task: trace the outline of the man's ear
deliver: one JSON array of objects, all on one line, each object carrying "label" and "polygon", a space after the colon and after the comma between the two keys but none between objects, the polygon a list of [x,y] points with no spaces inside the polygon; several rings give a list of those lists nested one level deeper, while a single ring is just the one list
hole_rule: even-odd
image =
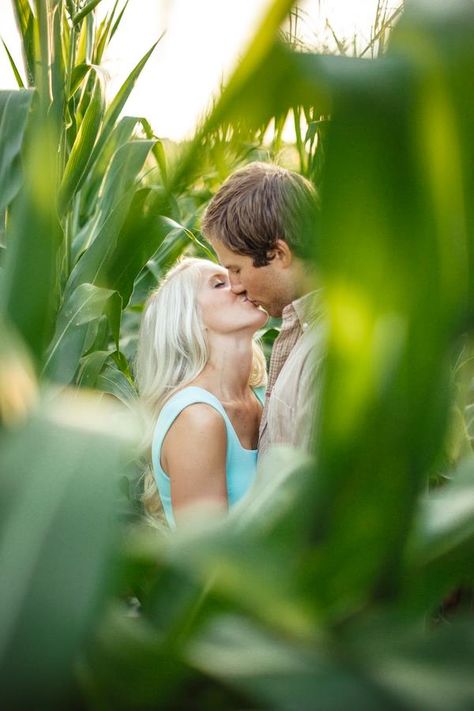
[{"label": "man's ear", "polygon": [[273,249],[269,251],[268,255],[269,259],[275,263],[278,263],[281,267],[286,268],[290,266],[293,260],[293,254],[290,248],[286,242],[281,239],[276,239],[275,245]]}]

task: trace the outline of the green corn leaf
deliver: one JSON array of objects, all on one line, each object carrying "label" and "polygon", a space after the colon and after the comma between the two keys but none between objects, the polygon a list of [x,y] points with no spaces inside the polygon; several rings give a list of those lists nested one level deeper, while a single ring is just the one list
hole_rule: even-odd
[{"label": "green corn leaf", "polygon": [[99,4],[103,0],[91,0],[84,5],[82,9],[75,14],[72,19],[73,22],[76,26],[95,9]]},{"label": "green corn leaf", "polygon": [[117,313],[120,320],[121,304],[120,296],[114,291],[97,287],[92,284],[83,283],[67,297],[58,315],[55,333],[48,352],[44,367],[44,374],[49,378],[59,382],[66,383],[71,382],[78,367],[82,356],[86,348],[89,327],[91,323],[95,323],[105,314],[112,326],[113,337],[117,338],[119,327],[117,320]]},{"label": "green corn leaf", "polygon": [[74,4],[75,0],[65,0],[65,3],[68,14],[71,21],[75,13],[75,9]]},{"label": "green corn leaf", "polygon": [[74,63],[73,57],[71,56],[72,48],[71,44],[72,40],[72,33],[69,21],[68,20],[68,12],[65,6],[62,6],[61,25],[61,34],[60,38],[63,66],[68,68],[67,73],[70,78],[70,70]]},{"label": "green corn leaf", "polygon": [[89,36],[89,20],[86,20],[86,22],[82,23],[80,28],[79,35],[77,43],[76,58],[76,65],[92,63],[92,57],[89,56],[88,38]]},{"label": "green corn leaf", "polygon": [[105,366],[101,371],[97,378],[96,387],[103,392],[108,393],[116,397],[119,401],[128,406],[132,404],[137,398],[137,393],[129,378],[125,374],[118,366],[113,357],[107,361]]},{"label": "green corn leaf", "polygon": [[116,20],[116,21],[111,30],[110,37],[111,38],[114,36],[122,20],[123,15],[128,5],[129,1],[130,0],[125,0],[124,4]]},{"label": "green corn leaf", "polygon": [[34,30],[36,21],[29,0],[12,0],[13,8],[20,32],[22,44],[22,50],[25,64],[28,86],[34,86],[35,65],[34,62]]},{"label": "green corn leaf", "polygon": [[137,398],[137,393],[132,383],[127,360],[120,352],[107,350],[102,351],[96,350],[84,356],[81,361],[77,382],[81,387],[94,388],[113,395],[126,405],[128,405]]},{"label": "green corn leaf", "polygon": [[101,79],[97,75],[91,99],[78,132],[67,163],[65,169],[59,195],[59,212],[63,214],[75,193],[79,188],[89,161],[93,147],[97,138],[98,131],[103,117],[104,95]]},{"label": "green corn leaf", "polygon": [[474,461],[472,456],[463,461],[452,475],[452,480],[446,485],[425,496],[420,503],[415,525],[407,547],[407,567],[404,585],[404,595],[406,603],[422,610],[439,605],[444,597],[457,588],[463,585],[473,585],[474,579],[471,563],[474,553]]},{"label": "green corn leaf", "polygon": [[7,55],[13,72],[19,88],[25,88],[24,83],[18,70],[11,54],[6,44],[2,38],[2,43]]},{"label": "green corn leaf", "polygon": [[89,64],[83,63],[75,66],[71,74],[71,78],[70,83],[68,100],[73,97],[76,92],[79,88],[81,84],[93,67]]},{"label": "green corn leaf", "polygon": [[[138,121],[135,117],[123,117],[116,125],[103,144],[101,149],[97,155],[94,164],[90,166],[82,189],[83,199],[86,205],[94,204],[97,198],[97,195],[113,157],[114,153],[122,146],[131,140]],[[78,253],[81,248],[78,241]]]},{"label": "green corn leaf", "polygon": [[[380,703],[376,708],[390,708],[410,711],[415,708],[421,711],[444,711],[447,703],[451,709],[462,710],[471,708],[474,702],[474,689],[472,683],[472,660],[474,653],[472,625],[469,615],[460,614],[446,624],[433,624],[429,630],[418,619],[414,620],[392,610],[384,613],[359,615],[357,619],[349,623],[336,640],[335,654],[339,664],[345,666],[350,658],[348,672],[353,661],[358,669],[356,677],[358,689],[361,696],[359,705],[343,698],[347,692],[337,684],[342,693],[339,704],[336,708],[344,709],[349,705],[358,710],[366,709],[368,703]],[[330,708],[335,697],[334,690],[328,688],[325,697]],[[343,657],[338,657],[337,647],[343,650]]]},{"label": "green corn leaf", "polygon": [[0,91],[0,143],[2,150],[0,165],[0,213],[8,206],[17,193],[21,185],[20,154],[33,94],[32,90],[22,90],[18,91]]},{"label": "green corn leaf", "polygon": [[105,177],[102,192],[101,209],[91,230],[90,237],[90,245],[73,270],[67,287],[68,291],[85,282],[107,287],[109,271],[108,266],[116,250],[119,236],[133,199],[135,182],[153,145],[151,141],[132,141],[120,147],[115,154]]},{"label": "green corn leaf", "polygon": [[20,31],[23,37],[27,34],[29,26],[31,22],[34,17],[33,11],[29,0],[13,0],[12,3],[15,14]]},{"label": "green corn leaf", "polygon": [[93,55],[95,64],[100,64],[105,50],[111,37],[111,30],[119,0],[116,0],[111,12],[109,14],[101,23],[96,33]]},{"label": "green corn leaf", "polygon": [[108,350],[101,351],[99,350],[94,350],[94,351],[86,355],[81,358],[79,372],[78,370],[77,384],[82,387],[91,388],[97,388],[97,380],[107,360],[111,357],[113,352]]},{"label": "green corn leaf", "polygon": [[93,54],[93,63],[99,65],[102,60],[103,53],[105,49],[107,41],[107,26],[108,18],[106,17],[100,24],[95,34],[94,41],[95,39]]},{"label": "green corn leaf", "polygon": [[355,711],[379,711],[382,707],[407,711],[408,707],[390,705],[390,695],[379,689],[377,684],[366,678],[364,670],[360,670],[358,675],[350,668],[350,663],[332,654],[331,640],[321,636],[317,644],[304,644],[290,636],[276,633],[273,629],[256,624],[252,618],[234,612],[215,617],[194,634],[186,648],[186,658],[191,665],[205,674],[210,674],[221,681],[248,695],[254,701],[247,704],[279,711],[319,708],[332,711],[342,711],[350,706]]},{"label": "green corn leaf", "polygon": [[[212,578],[212,588],[220,595],[242,608],[251,611],[254,616],[280,633],[298,637],[308,642],[313,636],[312,612],[296,589],[288,572],[291,565],[292,551],[280,551],[277,547],[269,548],[256,545],[251,529],[247,529],[247,535],[242,531],[238,532],[230,520],[213,522],[204,515],[196,515],[194,524],[184,528],[181,534],[168,543],[165,558],[179,569],[190,573],[192,578],[201,580],[204,585]],[[247,585],[244,581],[250,580],[253,584]]]},{"label": "green corn leaf", "polygon": [[166,237],[173,231],[178,239],[180,231],[186,233],[186,228],[169,219],[165,215],[170,213],[171,209],[168,197],[164,192],[147,188],[136,191],[126,219],[118,237],[116,246],[101,267],[101,279],[112,288],[117,290],[122,296],[124,307],[128,304],[136,278],[150,258],[155,254]]},{"label": "green corn leaf", "polygon": [[165,150],[162,141],[156,137],[150,124],[145,118],[141,118],[140,121],[143,127],[145,134],[148,139],[154,139],[155,141],[152,151],[159,167],[163,184],[166,187],[168,179],[168,170]]},{"label": "green corn leaf", "polygon": [[[54,318],[57,307],[59,287],[58,268],[64,244],[64,237],[58,220],[56,204],[57,192],[57,155],[58,137],[52,122],[35,113],[31,118],[29,137],[24,163],[22,189],[10,207],[6,235],[7,248],[4,270],[1,299],[8,317],[30,348],[36,362],[41,365],[45,349],[54,331]],[[34,290],[25,288],[24,284],[35,284]]]},{"label": "green corn leaf", "polygon": [[66,66],[63,62],[62,43],[62,5],[56,5],[52,11],[51,22],[51,46],[52,50],[51,67],[51,86],[53,98],[53,102],[52,111],[55,112],[57,125],[61,126],[63,119],[63,110],[65,95]]},{"label": "green corn leaf", "polygon": [[158,40],[143,57],[135,67],[124,82],[108,108],[105,114],[102,131],[95,147],[91,161],[94,162],[104,143],[110,134],[130,94],[133,89],[138,78],[155,48],[163,36],[162,34]]},{"label": "green corn leaf", "polygon": [[0,463],[2,473],[1,484],[0,560],[4,578],[0,590],[0,677],[4,702],[8,708],[62,708],[68,704],[74,664],[91,635],[104,608],[109,590],[108,582],[116,552],[118,533],[115,512],[119,478],[129,473],[123,463],[131,456],[130,437],[124,433],[123,415],[91,398],[77,394],[59,398],[56,393],[54,400],[40,405],[32,418],[22,427],[2,436]]},{"label": "green corn leaf", "polygon": [[35,73],[34,77],[43,116],[47,115],[50,109],[51,73],[50,73],[52,61],[51,51],[52,51],[51,23],[52,18],[49,5],[41,0],[34,0],[35,11],[36,15],[34,29],[34,61]]},{"label": "green corn leaf", "polygon": [[[109,347],[111,340],[109,324],[109,320],[105,314],[89,322],[83,343],[82,354],[88,354],[93,352],[96,350],[102,350]],[[117,305],[120,309],[120,304]]]}]

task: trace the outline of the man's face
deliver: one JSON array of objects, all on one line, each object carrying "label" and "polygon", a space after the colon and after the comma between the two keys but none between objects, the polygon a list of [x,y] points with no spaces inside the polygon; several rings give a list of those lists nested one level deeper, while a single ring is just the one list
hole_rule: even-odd
[{"label": "man's face", "polygon": [[212,240],[211,243],[221,263],[228,271],[232,291],[237,294],[245,294],[250,301],[264,309],[272,316],[280,317],[283,309],[292,299],[288,295],[288,287],[286,283],[286,274],[278,258],[271,260],[268,265],[260,267],[254,267],[252,258],[247,255],[242,255],[232,251],[219,240]]}]

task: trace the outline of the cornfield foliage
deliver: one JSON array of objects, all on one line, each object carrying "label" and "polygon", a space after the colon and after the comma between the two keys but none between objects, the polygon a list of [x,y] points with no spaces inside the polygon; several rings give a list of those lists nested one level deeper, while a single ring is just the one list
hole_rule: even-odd
[{"label": "cornfield foliage", "polygon": [[[466,711],[474,706],[472,597],[474,540],[474,464],[472,454],[472,328],[474,321],[474,98],[472,85],[474,9],[473,0],[408,0],[383,52],[374,58],[322,55],[281,42],[279,30],[294,3],[275,0],[240,64],[191,142],[171,153],[143,117],[121,117],[122,109],[154,47],[149,50],[107,106],[100,60],[127,9],[120,1],[99,25],[94,21],[98,0],[12,0],[23,44],[24,67],[14,67],[20,89],[0,93],[0,331],[0,677],[5,708],[216,709],[253,708]],[[139,435],[132,404],[136,396],[131,365],[140,310],[149,288],[183,250],[204,254],[198,227],[201,211],[220,182],[235,165],[266,153],[263,137],[273,125],[273,155],[281,145],[281,126],[290,112],[302,132],[296,132],[300,170],[320,184],[322,220],[310,252],[324,281],[329,336],[315,460],[283,447],[267,462],[253,499],[220,522],[196,520],[169,537],[143,525],[135,499]]]}]

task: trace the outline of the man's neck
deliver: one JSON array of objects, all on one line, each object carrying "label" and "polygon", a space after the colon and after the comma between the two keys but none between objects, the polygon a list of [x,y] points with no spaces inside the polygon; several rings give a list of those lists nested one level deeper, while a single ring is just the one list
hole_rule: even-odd
[{"label": "man's neck", "polygon": [[319,277],[317,271],[311,263],[295,258],[295,262],[293,266],[293,281],[294,287],[290,304],[319,288]]}]

